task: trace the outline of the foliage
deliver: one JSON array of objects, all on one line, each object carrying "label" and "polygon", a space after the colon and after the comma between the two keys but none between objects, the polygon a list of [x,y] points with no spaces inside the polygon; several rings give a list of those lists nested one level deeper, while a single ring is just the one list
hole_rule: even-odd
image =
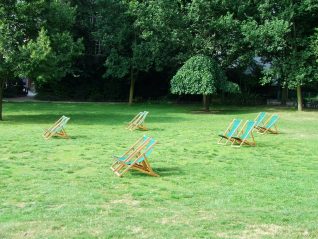
[{"label": "foliage", "polygon": [[[71,7],[67,1],[58,0],[54,1],[42,0],[30,1],[21,1],[11,0],[0,4],[0,100],[2,105],[2,93],[4,82],[9,80],[13,75],[17,76],[30,78],[38,84],[42,84],[47,81],[58,80],[65,76],[68,73],[72,72],[72,65],[76,57],[79,55],[83,48],[80,40],[75,41],[69,31],[74,23],[75,8]],[[2,108],[0,108],[0,120],[2,117]]]},{"label": "foliage", "polygon": [[[260,87],[254,87],[255,83],[259,86],[266,84],[273,84],[292,89],[302,86],[313,86],[317,81],[317,55],[317,35],[318,7],[316,1],[285,0],[281,1],[263,0],[257,2],[243,1],[201,0],[190,1],[184,0],[151,0],[145,1],[133,0],[98,0],[94,1],[74,0],[64,1],[60,0],[52,1],[47,0],[19,1],[10,0],[0,4],[1,25],[0,35],[0,74],[3,78],[11,78],[15,75],[27,75],[37,80],[39,91],[44,89],[43,84],[53,89],[60,86],[52,82],[58,79],[63,86],[54,92],[72,98],[76,95],[86,98],[111,99],[111,88],[124,88],[117,93],[127,95],[130,86],[131,98],[135,90],[134,86],[136,81],[136,92],[144,93],[145,82],[155,89],[163,86],[167,88],[161,92],[169,92],[169,80],[188,58],[198,55],[203,55],[214,60],[231,81],[238,83],[244,94],[249,95],[252,88],[261,92]],[[272,68],[264,68],[262,79],[250,78],[243,81],[237,79],[254,64],[253,59],[257,56]],[[75,82],[71,87],[78,88],[77,95],[67,88],[71,82],[77,81],[82,82],[77,86]],[[157,95],[156,89],[146,93],[149,97]],[[231,89],[226,83],[215,88]],[[82,43],[86,49],[80,58],[77,57],[83,50]],[[126,95],[115,99],[127,99]],[[84,41],[73,40],[82,37]],[[162,77],[161,81],[153,80]],[[82,85],[86,89],[79,89]],[[273,95],[271,91],[268,95]]]},{"label": "foliage", "polygon": [[316,62],[318,63],[318,28],[316,28],[315,31],[315,33],[312,38],[311,45],[311,49],[316,58]]},{"label": "foliage", "polygon": [[220,89],[226,92],[238,92],[238,86],[231,82],[225,81],[225,76],[222,72],[217,63],[208,57],[199,55],[192,57],[186,61],[184,65],[180,68],[171,81],[171,92],[175,94],[196,94],[211,95],[216,93],[218,89]]},{"label": "foliage", "polygon": [[28,77],[40,83],[44,81],[59,79],[70,71],[75,57],[79,55],[82,50],[82,46],[80,41],[74,41],[69,31],[74,23],[74,19],[75,9],[70,6],[67,2],[61,1],[48,1],[38,0],[31,3],[23,1],[12,1],[6,4],[0,5],[2,19],[0,27],[1,33],[0,44],[1,54],[14,73],[19,76]]},{"label": "foliage", "polygon": [[290,1],[282,1],[278,2],[270,1],[263,1],[257,7],[257,14],[259,14],[259,19],[250,21],[242,28],[247,41],[251,42],[257,54],[263,57],[263,60],[271,62],[272,67],[269,69],[265,69],[265,76],[262,83],[267,83],[279,79],[286,86],[293,89],[299,86],[305,85],[317,80],[315,76],[318,70],[317,65],[314,61],[313,52],[310,45],[318,17],[317,13],[318,5],[309,1],[294,1],[293,5]]},{"label": "foliage", "polygon": [[82,51],[82,46],[80,41],[74,42],[69,32],[58,33],[53,35],[50,39],[46,30],[42,29],[39,33],[39,35],[36,40],[30,40],[27,44],[20,47],[20,64],[16,67],[20,77],[24,77],[26,76],[36,81],[37,84],[42,84],[49,81],[55,80],[59,80],[67,74],[72,72],[72,64],[76,58]]},{"label": "foliage", "polygon": [[99,16],[97,22],[97,29],[95,34],[96,38],[102,45],[104,53],[106,56],[105,66],[106,70],[104,77],[114,77],[119,79],[129,77],[130,85],[130,92],[129,103],[132,103],[133,99],[135,81],[139,73],[140,72],[149,70],[151,62],[151,57],[148,53],[147,46],[141,38],[139,30],[134,23],[136,19],[136,10],[140,4],[136,1],[99,0],[97,2],[99,10]]}]

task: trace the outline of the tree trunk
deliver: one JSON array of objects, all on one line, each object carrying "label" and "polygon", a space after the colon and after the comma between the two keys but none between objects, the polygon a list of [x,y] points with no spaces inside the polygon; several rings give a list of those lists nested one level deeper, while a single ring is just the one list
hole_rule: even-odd
[{"label": "tree trunk", "polygon": [[288,88],[287,87],[283,87],[282,90],[281,101],[281,105],[287,106],[286,105],[286,103],[288,99]]},{"label": "tree trunk", "polygon": [[3,120],[2,114],[3,104],[3,99],[4,83],[5,81],[2,79],[0,79],[0,120]]},{"label": "tree trunk", "polygon": [[203,106],[205,111],[209,111],[209,105],[210,101],[209,103],[210,100],[208,95],[203,95]]},{"label": "tree trunk", "polygon": [[297,99],[298,111],[302,111],[303,109],[303,102],[302,97],[301,86],[297,86]]},{"label": "tree trunk", "polygon": [[133,72],[133,70],[131,70],[130,82],[130,86],[129,99],[129,104],[130,106],[133,102],[134,92],[135,83],[135,80]]}]

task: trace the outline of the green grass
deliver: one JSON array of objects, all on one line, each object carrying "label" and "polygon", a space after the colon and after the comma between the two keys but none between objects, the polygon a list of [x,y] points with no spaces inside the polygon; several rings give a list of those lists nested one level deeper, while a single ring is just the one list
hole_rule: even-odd
[{"label": "green grass", "polygon": [[[131,106],[119,104],[5,103],[4,108],[4,120],[0,126],[0,238],[273,238],[318,238],[318,117],[318,112],[307,112],[299,113],[289,109],[252,107],[217,107],[213,114],[200,114],[193,112],[197,106],[154,105],[148,104]],[[120,154],[145,132],[138,131],[132,132],[125,130],[125,124],[137,113],[143,110],[151,112],[145,121],[150,130],[145,133],[160,141],[149,159],[154,170],[162,176],[157,178],[130,171],[122,178],[116,177],[110,169],[113,154]],[[219,135],[233,118],[254,119],[259,111],[277,112],[281,117],[278,125],[281,135],[256,135],[257,146],[237,149],[216,144]],[[46,141],[41,137],[44,130],[63,114],[71,117],[67,129],[71,140],[53,139]]]}]

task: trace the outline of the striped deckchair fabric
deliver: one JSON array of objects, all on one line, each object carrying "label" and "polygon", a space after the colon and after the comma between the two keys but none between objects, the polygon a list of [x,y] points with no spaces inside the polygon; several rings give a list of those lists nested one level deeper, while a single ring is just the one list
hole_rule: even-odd
[{"label": "striped deckchair fabric", "polygon": [[[251,146],[255,146],[256,144],[253,134],[253,130],[255,126],[256,122],[255,121],[247,120],[237,135],[238,136],[235,136],[231,137],[232,145],[234,147],[240,147],[244,144]],[[248,139],[251,138],[251,140]]]},{"label": "striped deckchair fabric", "polygon": [[[218,142],[218,144],[221,144],[226,145],[230,140],[231,142],[231,137],[237,134],[240,124],[241,126],[242,120],[240,119],[233,119],[232,121],[224,132],[224,133],[219,135],[220,139]],[[224,143],[221,141],[225,140],[225,142]]]},{"label": "striped deckchair fabric", "polygon": [[145,120],[149,112],[145,111],[143,112],[139,112],[128,124],[127,129],[131,130],[132,131],[136,129],[144,130],[148,130],[148,129],[145,125]]},{"label": "striped deckchair fabric", "polygon": [[277,114],[273,114],[265,123],[264,126],[260,126],[255,128],[262,134],[269,133],[275,134],[278,134],[277,123],[279,116]]},{"label": "striped deckchair fabric", "polygon": [[44,138],[47,139],[48,139],[55,136],[63,138],[69,138],[69,137],[66,132],[65,129],[67,122],[71,119],[63,115],[60,119],[55,122],[50,128],[46,129],[43,135]]},{"label": "striped deckchair fabric", "polygon": [[264,122],[263,122],[266,116],[266,112],[260,112],[257,116],[254,121],[256,122],[255,127],[256,128],[264,125]]},{"label": "striped deckchair fabric", "polygon": [[122,176],[131,169],[140,171],[141,172],[153,176],[160,176],[155,173],[149,163],[148,158],[153,150],[153,148],[158,142],[151,137],[145,136],[136,141],[123,155],[118,157],[114,155],[114,162],[111,166],[112,171],[118,176],[120,177]]}]

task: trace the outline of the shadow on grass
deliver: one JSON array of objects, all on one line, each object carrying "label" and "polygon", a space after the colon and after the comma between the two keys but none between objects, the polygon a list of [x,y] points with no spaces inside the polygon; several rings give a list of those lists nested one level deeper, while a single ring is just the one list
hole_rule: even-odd
[{"label": "shadow on grass", "polygon": [[[70,117],[68,124],[91,125],[123,125],[127,124],[132,119],[133,115],[117,114],[100,114],[94,113],[80,114],[76,114],[64,114],[68,117]],[[11,122],[15,123],[34,124],[45,124],[49,126],[58,120],[61,116],[61,114],[52,114],[24,115],[25,114],[17,115],[10,115],[5,118],[7,123]],[[154,123],[175,122],[186,121],[188,120],[182,117],[168,116],[164,117],[160,116],[153,116],[153,114],[148,122],[146,118],[146,125],[149,121],[149,124]],[[160,131],[160,128],[153,129],[151,130],[156,130]]]},{"label": "shadow on grass", "polygon": [[162,177],[166,177],[171,176],[180,175],[184,174],[182,170],[180,168],[176,167],[162,167],[158,168],[154,168],[152,169]]},{"label": "shadow on grass", "polygon": [[[181,168],[175,167],[169,167],[171,168],[165,167],[162,167],[158,168],[153,168],[153,171],[159,175],[161,177],[166,177],[179,175],[183,175],[183,171],[179,169]],[[130,173],[136,176],[145,177],[152,177],[144,173],[138,172],[140,171],[131,170]]]},{"label": "shadow on grass", "polygon": [[239,115],[255,113],[256,114],[260,112],[275,113],[273,112],[282,111],[287,111],[291,112],[296,110],[292,108],[281,107],[277,107],[267,106],[269,107],[263,106],[252,107],[244,106],[239,106],[233,107],[235,106],[231,106],[229,107],[224,107],[226,108],[220,107],[215,107],[217,108],[209,110],[208,112],[203,110],[198,109],[194,109],[189,112],[189,113],[193,114],[212,115]]}]

